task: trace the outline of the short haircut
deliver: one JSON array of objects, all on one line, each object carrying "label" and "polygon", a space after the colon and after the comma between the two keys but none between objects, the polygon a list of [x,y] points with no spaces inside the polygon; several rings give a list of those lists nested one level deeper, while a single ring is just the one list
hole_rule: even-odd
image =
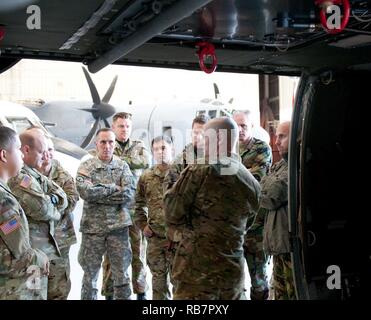
[{"label": "short haircut", "polygon": [[9,150],[9,149],[15,141],[16,140],[17,132],[12,129],[5,126],[0,126],[0,150]]},{"label": "short haircut", "polygon": [[234,115],[238,113],[243,113],[250,121],[252,117],[252,112],[249,110],[236,110],[233,112],[233,116]]},{"label": "short haircut", "polygon": [[114,123],[117,119],[121,118],[119,119],[127,119],[131,120],[132,116],[132,114],[131,113],[123,112],[120,112],[116,113],[113,117],[113,121]]},{"label": "short haircut", "polygon": [[112,132],[114,135],[114,131],[110,128],[102,128],[98,130],[96,134],[96,138],[101,132]]},{"label": "short haircut", "polygon": [[151,148],[153,148],[154,143],[156,143],[162,141],[163,141],[169,144],[170,145],[174,144],[173,143],[172,139],[170,139],[172,138],[166,135],[162,135],[164,136],[158,136],[153,139],[151,143]]},{"label": "short haircut", "polygon": [[210,117],[208,115],[204,114],[200,114],[196,116],[193,120],[192,125],[192,129],[194,125],[196,123],[204,125],[205,124],[210,120]]}]

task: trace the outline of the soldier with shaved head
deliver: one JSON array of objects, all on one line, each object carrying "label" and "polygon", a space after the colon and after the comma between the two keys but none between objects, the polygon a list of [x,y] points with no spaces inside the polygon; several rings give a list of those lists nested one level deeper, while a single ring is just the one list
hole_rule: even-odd
[{"label": "soldier with shaved head", "polygon": [[259,212],[263,212],[265,216],[264,230],[263,235],[263,245],[266,253],[273,256],[273,295],[275,300],[291,300],[296,299],[292,270],[292,264],[290,254],[291,249],[289,239],[288,208],[288,152],[289,144],[290,122],[283,122],[276,128],[276,145],[282,159],[273,165],[269,174],[262,179],[262,194]]},{"label": "soldier with shaved head", "polygon": [[50,261],[50,270],[48,278],[48,299],[52,300],[57,299],[61,299],[61,294],[59,285],[60,281],[59,265],[61,261],[59,248],[55,238],[55,228],[61,217],[61,214],[68,204],[65,192],[56,184],[40,173],[36,168],[41,166],[47,155],[47,142],[42,130],[36,128],[32,128],[27,130],[20,135],[21,145],[21,150],[24,158],[24,165],[20,173],[9,181],[9,185],[13,193],[18,199],[28,219],[30,230],[30,234],[31,244],[33,248],[39,249],[47,255]]},{"label": "soldier with shaved head", "polygon": [[183,171],[174,186],[165,193],[164,198],[165,217],[168,227],[177,231],[171,233],[172,241],[179,242],[173,263],[172,276],[177,283],[173,299],[241,299],[244,295],[244,263],[243,246],[245,229],[248,216],[258,207],[260,191],[259,184],[249,171],[241,164],[236,148],[238,133],[238,127],[233,119],[224,117],[214,119],[208,122],[205,127],[205,159],[199,159],[199,163],[189,166]]}]

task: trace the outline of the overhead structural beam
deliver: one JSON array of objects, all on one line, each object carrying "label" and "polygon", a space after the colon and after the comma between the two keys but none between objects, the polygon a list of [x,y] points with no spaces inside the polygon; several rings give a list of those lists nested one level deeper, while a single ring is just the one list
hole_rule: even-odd
[{"label": "overhead structural beam", "polygon": [[191,15],[195,11],[213,0],[178,0],[178,1],[162,12],[150,21],[142,26],[136,31],[110,50],[88,64],[88,68],[91,73],[95,73],[129,53],[154,37],[160,34],[166,29],[175,24],[179,21]]}]

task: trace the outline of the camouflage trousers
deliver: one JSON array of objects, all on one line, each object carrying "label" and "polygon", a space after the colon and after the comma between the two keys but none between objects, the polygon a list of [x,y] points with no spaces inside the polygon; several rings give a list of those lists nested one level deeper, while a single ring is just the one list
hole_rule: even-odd
[{"label": "camouflage trousers", "polygon": [[152,276],[152,294],[153,300],[171,300],[170,285],[170,271],[173,254],[167,249],[168,244],[168,240],[165,238],[161,238],[155,236],[148,238],[147,257],[147,262],[151,272]]},{"label": "camouflage trousers", "polygon": [[50,261],[50,269],[48,279],[48,295],[47,293],[48,300],[67,300],[71,288],[70,273],[70,268],[69,253],[70,247],[66,247],[61,249],[60,248],[61,257]]},{"label": "camouflage trousers", "polygon": [[48,277],[40,275],[40,269],[36,266],[30,266],[35,268],[33,273],[28,275],[16,278],[9,278],[5,279],[4,277],[0,276],[0,300],[47,300]]},{"label": "camouflage trousers", "polygon": [[273,258],[273,290],[274,300],[296,300],[296,297],[294,284],[291,257],[289,252],[284,254],[274,255]]},{"label": "camouflage trousers", "polygon": [[247,264],[250,276],[251,282],[251,287],[250,296],[251,300],[266,300],[268,297],[268,284],[266,266],[267,266],[268,258],[263,249],[263,236],[264,220],[264,216],[259,212],[256,217],[252,226],[247,232],[245,236],[244,243],[244,254]]},{"label": "camouflage trousers", "polygon": [[214,288],[202,286],[198,286],[193,284],[189,284],[179,281],[178,280],[173,299],[176,300],[245,300],[245,295],[243,286],[242,282],[240,286],[235,286],[231,288]]},{"label": "camouflage trousers", "polygon": [[132,255],[129,239],[129,227],[109,232],[105,234],[92,234],[82,233],[82,241],[78,257],[78,260],[84,272],[81,294],[81,300],[96,300],[98,291],[97,286],[97,280],[102,261],[103,255],[106,254],[111,264],[112,275],[114,283],[113,286],[113,297],[115,300],[122,299],[130,299],[131,294],[130,281],[128,273],[128,269],[131,263]]},{"label": "camouflage trousers", "polygon": [[[129,226],[129,233],[132,252],[132,284],[134,293],[137,294],[143,293],[148,290],[148,285],[146,279],[146,263],[145,265],[146,240],[141,231],[141,230],[134,225]],[[109,297],[113,297],[113,282],[109,258],[105,255],[103,263],[103,274],[102,295]]]}]

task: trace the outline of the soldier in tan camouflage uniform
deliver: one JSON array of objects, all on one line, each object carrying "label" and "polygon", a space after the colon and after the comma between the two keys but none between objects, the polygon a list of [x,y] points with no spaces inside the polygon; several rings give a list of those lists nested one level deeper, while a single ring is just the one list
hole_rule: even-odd
[{"label": "soldier in tan camouflage uniform", "polygon": [[264,249],[266,253],[273,256],[273,295],[275,300],[295,300],[296,298],[294,285],[290,252],[288,214],[288,150],[289,142],[290,122],[284,122],[279,125],[276,130],[276,144],[282,159],[273,165],[269,174],[261,180],[262,194],[259,212],[263,211],[266,217],[264,225],[263,240]]},{"label": "soldier in tan camouflage uniform", "polygon": [[111,263],[112,276],[114,281],[113,299],[130,299],[131,293],[128,271],[132,256],[129,239],[129,227],[132,223],[130,213],[134,205],[133,201],[135,190],[134,178],[126,162],[113,155],[115,144],[115,135],[111,129],[104,128],[97,131],[96,141],[97,155],[81,163],[78,169],[76,181],[78,191],[84,202],[83,213],[80,226],[82,234],[82,243],[80,248],[78,260],[84,272],[81,296],[82,300],[97,300],[97,280],[104,253],[108,257]]},{"label": "soldier in tan camouflage uniform", "polygon": [[[244,247],[245,256],[251,280],[250,298],[253,300],[267,300],[269,291],[268,286],[266,267],[268,258],[264,252],[262,243],[263,239],[264,214],[260,213],[256,220],[255,214],[248,218]],[[259,182],[267,174],[272,162],[272,154],[270,146],[264,141],[257,139],[252,136],[252,130],[253,126],[252,117],[250,111],[238,111],[233,114],[233,118],[239,126],[239,151],[244,165]],[[251,227],[255,219],[254,228]]]},{"label": "soldier in tan camouflage uniform", "polygon": [[139,180],[136,195],[136,208],[134,218],[136,224],[142,231],[148,240],[147,255],[147,262],[152,274],[152,288],[153,294],[152,296],[154,300],[168,300],[171,298],[170,287],[170,269],[172,257],[172,253],[170,250],[170,244],[166,237],[166,232],[165,217],[163,207],[163,180],[172,159],[173,148],[171,139],[166,136],[153,138],[152,145],[152,151],[156,165],[149,169],[145,170]]},{"label": "soldier in tan camouflage uniform", "polygon": [[186,145],[184,149],[180,154],[176,156],[164,180],[164,191],[168,190],[176,181],[179,177],[180,173],[190,164],[196,163],[197,159],[204,157],[204,130],[205,124],[209,121],[209,117],[205,114],[201,114],[195,118],[192,123],[192,129],[191,136],[192,142]]},{"label": "soldier in tan camouflage uniform", "polygon": [[189,165],[181,174],[178,180],[172,188],[165,193],[164,198],[165,217],[167,225],[177,232],[172,232],[172,241],[180,241],[173,262],[172,276],[177,282],[173,299],[241,299],[244,295],[244,267],[243,240],[248,216],[258,207],[260,190],[259,184],[241,163],[236,148],[238,132],[237,124],[231,119],[226,117],[211,120],[206,124],[205,133],[205,159],[199,159],[207,164]]},{"label": "soldier in tan camouflage uniform", "polygon": [[[114,154],[126,162],[127,162],[134,176],[136,184],[144,169],[148,168],[151,161],[151,157],[149,152],[145,147],[142,141],[132,140],[130,138],[132,126],[131,114],[121,112],[114,115],[113,119],[112,128],[116,136],[116,145]],[[132,280],[133,290],[139,300],[146,300],[145,292],[149,289],[146,279],[146,260],[145,256],[146,248],[146,241],[140,229],[135,224],[129,227],[130,239],[132,251]],[[113,284],[111,274],[109,260],[105,257],[103,264],[103,279],[102,294],[109,300],[112,296],[113,291],[112,284]],[[134,209],[130,213],[133,218],[134,213]]]},{"label": "soldier in tan camouflage uniform", "polygon": [[[5,127],[0,127],[0,300],[47,300],[47,274],[49,270],[49,262],[47,257],[41,250],[31,248],[28,223],[23,210],[15,197],[7,186],[8,179],[17,175],[23,164],[22,158],[23,156],[20,150],[21,144],[16,132],[9,128]],[[33,270],[35,275],[30,275]],[[35,280],[34,284],[31,280]]]},{"label": "soldier in tan camouflage uniform", "polygon": [[27,130],[20,135],[22,146],[21,150],[24,156],[24,166],[19,174],[15,177],[9,180],[9,186],[11,190],[15,195],[25,212],[29,223],[31,246],[41,250],[47,255],[50,261],[50,271],[48,277],[48,300],[58,299],[63,294],[58,286],[61,281],[60,276],[64,276],[59,273],[60,253],[55,237],[55,227],[61,217],[61,213],[67,206],[67,197],[63,190],[59,186],[36,170],[35,168],[40,167],[47,156],[47,145],[46,138],[41,130],[36,128],[32,128]]},{"label": "soldier in tan camouflage uniform", "polygon": [[73,224],[73,219],[72,212],[76,206],[79,197],[73,177],[62,167],[58,160],[54,159],[54,147],[51,139],[47,137],[48,149],[48,156],[44,161],[42,165],[38,170],[61,187],[67,195],[68,204],[67,208],[63,211],[61,220],[58,223],[55,229],[55,237],[61,253],[61,259],[57,266],[58,266],[59,270],[55,271],[61,274],[59,277],[62,281],[57,284],[61,293],[60,297],[58,299],[66,300],[71,289],[70,272],[70,264],[69,255],[70,247],[77,242],[76,236]]}]

